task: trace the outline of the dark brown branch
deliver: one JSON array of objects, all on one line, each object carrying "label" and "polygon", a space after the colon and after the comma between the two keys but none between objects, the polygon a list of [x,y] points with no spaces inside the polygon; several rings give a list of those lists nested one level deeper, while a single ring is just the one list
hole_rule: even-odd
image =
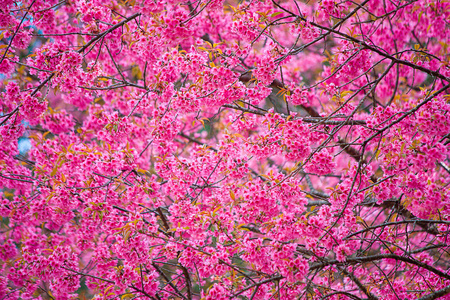
[{"label": "dark brown branch", "polygon": [[359,279],[356,278],[353,273],[347,271],[344,268],[343,273],[351,279],[366,296],[368,296],[368,299],[371,300],[377,300],[378,298],[371,293],[370,292],[367,288],[367,287],[362,284]]},{"label": "dark brown branch", "polygon": [[343,262],[336,260],[332,260],[315,263],[311,265],[310,270],[313,270],[331,265],[351,265],[368,262],[371,262],[384,259],[393,259],[401,261],[415,265],[419,267],[427,270],[435,274],[448,280],[450,280],[450,275],[443,272],[425,263],[416,260],[412,258],[407,257],[394,254],[380,254],[376,255],[362,257],[348,258]]},{"label": "dark brown branch", "polygon": [[283,276],[277,276],[275,277],[269,278],[255,283],[248,286],[244,288],[238,292],[230,296],[230,298],[234,298],[239,295],[248,290],[254,287],[258,287],[261,285],[272,282],[273,281],[279,280],[283,278]]},{"label": "dark brown branch", "polygon": [[157,266],[155,262],[153,262],[152,265],[155,269],[167,282],[174,291],[184,299],[188,300],[187,299],[184,295],[184,294],[179,291],[178,289],[161,269]]},{"label": "dark brown branch", "polygon": [[442,289],[430,294],[423,297],[416,299],[419,300],[432,300],[437,299],[441,297],[450,293],[450,284]]}]

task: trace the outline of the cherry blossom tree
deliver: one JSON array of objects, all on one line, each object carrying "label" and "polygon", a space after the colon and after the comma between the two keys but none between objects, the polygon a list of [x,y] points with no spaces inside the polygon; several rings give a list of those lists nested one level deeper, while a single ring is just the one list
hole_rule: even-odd
[{"label": "cherry blossom tree", "polygon": [[0,299],[273,299],[450,299],[450,1],[438,0],[181,0],[0,0],[0,217]]}]

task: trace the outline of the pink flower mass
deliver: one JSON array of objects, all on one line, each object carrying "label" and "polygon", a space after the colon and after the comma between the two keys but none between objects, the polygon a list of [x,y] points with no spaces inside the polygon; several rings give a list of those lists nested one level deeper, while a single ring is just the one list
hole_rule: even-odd
[{"label": "pink flower mass", "polygon": [[0,0],[0,300],[19,299],[63,300],[76,299],[129,300],[135,299],[218,300],[362,299],[367,300],[450,299],[450,1],[438,0],[93,0]]}]

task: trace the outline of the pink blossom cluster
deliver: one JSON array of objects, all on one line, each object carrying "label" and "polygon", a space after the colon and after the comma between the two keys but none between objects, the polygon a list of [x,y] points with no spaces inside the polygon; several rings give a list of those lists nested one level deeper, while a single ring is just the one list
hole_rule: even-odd
[{"label": "pink blossom cluster", "polygon": [[450,2],[422,0],[298,1],[149,0],[123,1],[79,0],[0,0],[0,298],[55,300],[84,299],[175,299],[194,300],[217,299],[332,299],[450,299],[449,253],[450,213],[450,64],[448,55]]}]

